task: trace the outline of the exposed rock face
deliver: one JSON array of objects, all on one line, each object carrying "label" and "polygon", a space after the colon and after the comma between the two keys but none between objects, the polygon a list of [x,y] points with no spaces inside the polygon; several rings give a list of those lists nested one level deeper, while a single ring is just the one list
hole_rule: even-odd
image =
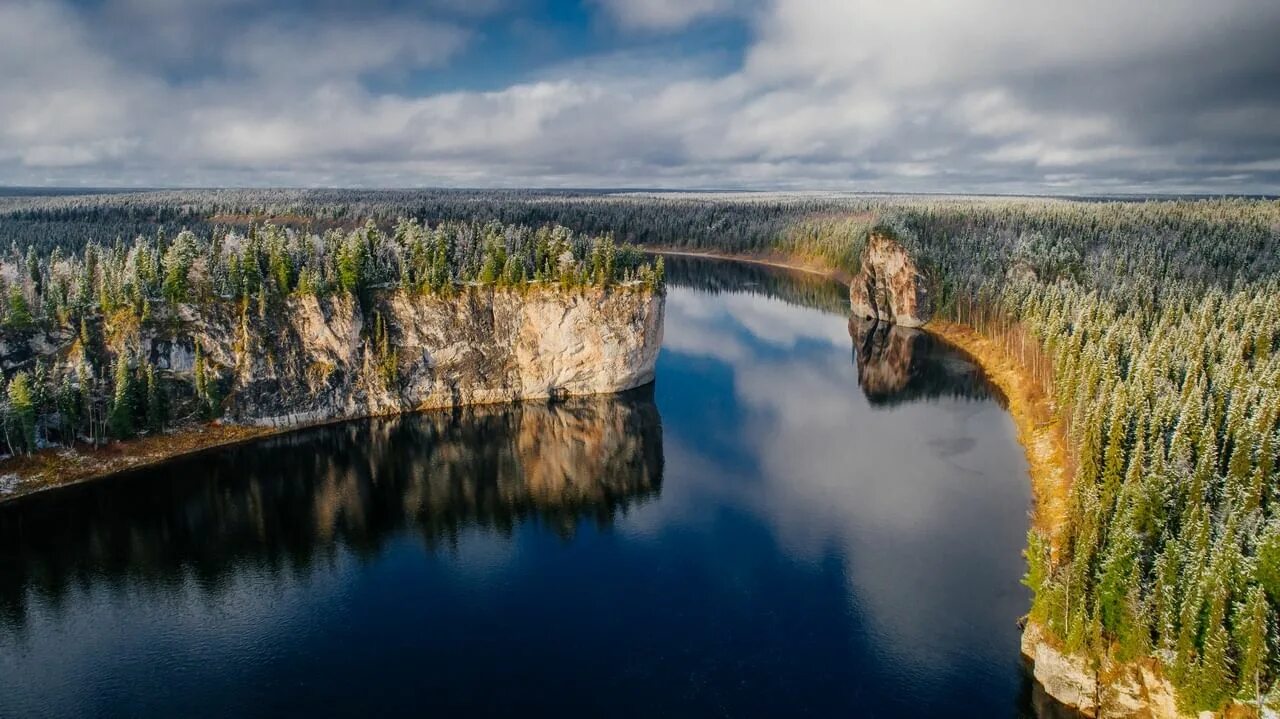
[{"label": "exposed rock face", "polygon": [[[363,313],[351,297],[290,299],[278,335],[258,338],[263,348],[237,356],[237,323],[222,317],[206,323],[197,334],[208,359],[234,373],[228,408],[231,417],[242,421],[273,424],[302,422],[440,407],[617,392],[651,382],[661,341],[664,300],[662,294],[629,290],[533,291],[525,293],[479,287],[449,298],[387,293]],[[390,360],[364,324],[377,322],[379,316],[384,323]],[[177,367],[186,363],[186,353],[170,351]]]},{"label": "exposed rock face", "polygon": [[1099,691],[1094,672],[1083,656],[1065,654],[1046,642],[1039,627],[1029,623],[1022,635],[1022,653],[1032,663],[1034,677],[1046,693],[1059,703],[1088,717],[1104,716],[1110,719],[1178,719],[1185,716],[1177,711],[1173,687],[1149,666],[1142,664],[1124,665],[1104,671],[1107,678]]},{"label": "exposed rock face", "polygon": [[850,298],[851,310],[855,316],[879,320],[907,327],[919,327],[930,319],[932,312],[931,300],[924,277],[914,261],[900,244],[883,233],[872,233],[861,257],[861,271],[850,284]]},{"label": "exposed rock face", "polygon": [[5,373],[30,363],[37,358],[55,354],[59,348],[67,345],[73,339],[70,330],[60,329],[51,333],[36,332],[17,336],[0,333],[0,371]]},{"label": "exposed rock face", "polygon": [[[294,425],[431,408],[618,392],[651,382],[662,338],[664,294],[635,287],[513,290],[470,286],[449,297],[383,291],[368,300],[365,309],[350,295],[291,297],[260,315],[256,306],[243,309],[233,301],[181,307],[176,317],[161,318],[146,327],[114,331],[105,341],[112,355],[128,348],[134,357],[143,356],[163,372],[177,396],[189,400],[193,393],[197,344],[203,356],[207,375],[218,389],[227,421],[273,425]],[[68,370],[78,358],[78,344],[69,340],[54,353],[54,364]]]}]

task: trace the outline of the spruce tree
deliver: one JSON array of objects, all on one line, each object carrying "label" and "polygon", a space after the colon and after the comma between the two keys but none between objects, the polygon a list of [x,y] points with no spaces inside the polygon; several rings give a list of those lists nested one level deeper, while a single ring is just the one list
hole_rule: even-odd
[{"label": "spruce tree", "polygon": [[1249,591],[1244,601],[1237,606],[1234,621],[1235,627],[1236,655],[1239,659],[1239,675],[1244,686],[1248,688],[1256,703],[1259,717],[1262,713],[1265,687],[1264,680],[1272,654],[1269,646],[1270,626],[1270,611],[1265,594],[1260,586],[1254,585]]},{"label": "spruce tree", "polygon": [[154,366],[148,363],[145,370],[146,416],[146,422],[148,430],[153,433],[158,433],[164,430],[167,419],[167,403],[162,388],[159,383]]},{"label": "spruce tree", "polygon": [[113,398],[108,418],[109,431],[114,438],[122,440],[130,438],[135,434],[134,417],[135,412],[134,401],[135,391],[133,373],[129,365],[129,357],[126,351],[122,351],[115,361]]},{"label": "spruce tree", "polygon": [[11,449],[14,453],[29,454],[33,453],[37,447],[36,438],[36,429],[37,417],[30,374],[20,370],[9,382],[6,394],[7,410],[5,418],[6,435]]}]

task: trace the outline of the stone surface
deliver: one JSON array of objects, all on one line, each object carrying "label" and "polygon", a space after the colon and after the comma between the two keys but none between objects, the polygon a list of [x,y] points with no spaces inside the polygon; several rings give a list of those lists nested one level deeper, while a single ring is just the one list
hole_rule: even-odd
[{"label": "stone surface", "polygon": [[1034,677],[1044,693],[1061,705],[1090,717],[1098,716],[1097,705],[1102,704],[1102,716],[1112,719],[1180,719],[1185,716],[1177,711],[1173,687],[1151,667],[1144,664],[1129,664],[1106,668],[1104,674],[1109,677],[1099,693],[1093,671],[1083,656],[1066,654],[1047,642],[1040,627],[1031,622],[1024,630],[1021,642],[1022,654],[1031,663]]},{"label": "stone surface", "polygon": [[[661,339],[665,295],[632,287],[525,290],[465,287],[451,297],[414,295],[392,290],[376,292],[365,308],[352,296],[291,297],[264,312],[229,301],[183,308],[149,327],[115,330],[106,341],[113,355],[127,348],[160,368],[179,404],[191,411],[197,343],[224,399],[224,420],[249,424],[294,425],[431,408],[618,392],[652,382]],[[60,371],[72,371],[81,354],[77,343],[67,336],[59,346],[37,349],[35,339],[1,353],[15,363],[40,355]],[[386,343],[375,341],[378,321],[385,327]]]},{"label": "stone surface", "polygon": [[897,241],[882,233],[872,233],[861,257],[861,270],[850,284],[850,303],[853,314],[859,317],[879,320],[907,327],[919,327],[929,320],[932,314],[932,306],[925,278],[906,250]]},{"label": "stone surface", "polygon": [[[228,407],[233,418],[259,423],[291,423],[299,413],[308,421],[440,407],[615,392],[652,382],[657,353],[662,341],[663,296],[627,290],[538,291],[520,292],[477,287],[450,298],[390,293],[376,300],[369,311],[362,313],[350,298],[302,298],[290,303],[281,335],[262,339],[268,351],[250,353],[251,365],[235,357],[235,343],[224,322],[201,333],[215,342],[202,346],[208,356],[236,376]],[[376,369],[380,358],[364,324],[379,315],[386,326],[389,346],[395,353],[395,378],[389,381]]]}]

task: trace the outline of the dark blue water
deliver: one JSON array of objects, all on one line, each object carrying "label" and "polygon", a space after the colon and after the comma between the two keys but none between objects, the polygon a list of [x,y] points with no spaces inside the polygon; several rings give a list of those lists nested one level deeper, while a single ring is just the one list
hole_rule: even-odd
[{"label": "dark blue water", "polygon": [[537,716],[1027,716],[1032,692],[1019,662],[1017,619],[1029,602],[1018,582],[1029,501],[1025,467],[1011,423],[972,364],[924,335],[848,325],[838,285],[739,265],[672,262],[664,345],[654,386],[619,397],[429,414],[306,431],[0,507],[0,716],[362,716],[523,714]]}]

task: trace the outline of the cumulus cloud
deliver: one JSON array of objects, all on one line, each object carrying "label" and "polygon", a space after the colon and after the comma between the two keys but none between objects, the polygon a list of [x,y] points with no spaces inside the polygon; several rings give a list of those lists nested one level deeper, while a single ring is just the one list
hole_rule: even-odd
[{"label": "cumulus cloud", "polygon": [[[1280,31],[1280,5],[1262,0],[1043,3],[835,0],[593,2],[601,17],[640,34],[603,54],[578,52],[547,66],[525,67],[515,54],[503,78],[470,90],[469,73],[502,33],[503,0],[486,0],[471,17],[448,0],[437,0],[416,13],[391,5],[356,16],[310,7],[225,0],[111,0],[91,10],[57,1],[0,1],[0,182],[13,184],[566,185],[990,191],[1160,191],[1275,192],[1280,189]],[[736,35],[695,32],[672,41],[666,34],[696,22],[738,29]],[[739,37],[728,52],[715,43]]]}]

